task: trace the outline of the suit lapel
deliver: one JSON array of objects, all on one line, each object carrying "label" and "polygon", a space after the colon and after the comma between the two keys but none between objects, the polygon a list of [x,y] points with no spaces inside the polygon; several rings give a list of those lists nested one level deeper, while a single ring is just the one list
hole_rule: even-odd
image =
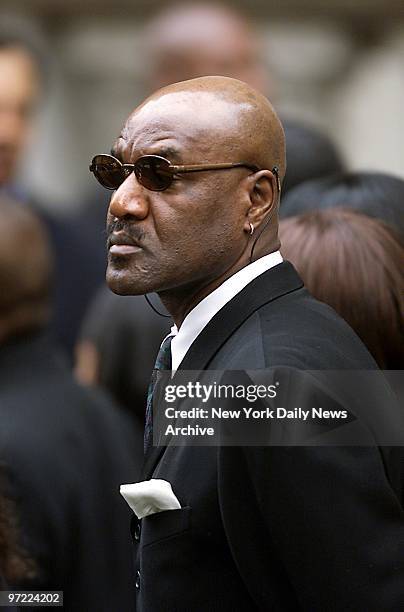
[{"label": "suit lapel", "polygon": [[179,367],[182,370],[200,370],[205,369],[221,347],[228,339],[244,322],[248,317],[265,304],[302,287],[303,283],[293,266],[289,262],[285,261],[257,277],[219,311],[202,331],[192,344]]},{"label": "suit lapel", "polygon": [[[256,278],[231,300],[215,315],[198,336],[189,349],[179,367],[180,370],[200,370],[207,369],[212,359],[229,338],[244,322],[250,316],[263,305],[291,292],[295,291],[303,287],[303,282],[290,262],[284,261]],[[151,446],[146,456],[143,470],[144,478],[151,478],[153,472],[165,451],[166,446],[153,447]]]}]

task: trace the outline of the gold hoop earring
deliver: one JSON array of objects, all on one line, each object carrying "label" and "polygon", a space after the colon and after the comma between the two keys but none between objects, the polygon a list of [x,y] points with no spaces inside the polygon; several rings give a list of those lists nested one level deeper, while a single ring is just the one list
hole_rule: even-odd
[{"label": "gold hoop earring", "polygon": [[255,227],[254,229],[254,227],[252,223],[250,222],[249,221],[250,231],[250,235],[253,235]]}]

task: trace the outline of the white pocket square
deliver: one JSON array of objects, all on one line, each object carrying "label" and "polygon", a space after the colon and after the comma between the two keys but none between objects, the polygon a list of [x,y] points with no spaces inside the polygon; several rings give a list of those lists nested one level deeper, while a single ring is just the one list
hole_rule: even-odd
[{"label": "white pocket square", "polygon": [[167,510],[181,509],[181,505],[172,490],[171,484],[167,481],[160,479],[149,480],[131,484],[124,484],[120,486],[120,492],[130,507],[139,519],[152,514]]}]

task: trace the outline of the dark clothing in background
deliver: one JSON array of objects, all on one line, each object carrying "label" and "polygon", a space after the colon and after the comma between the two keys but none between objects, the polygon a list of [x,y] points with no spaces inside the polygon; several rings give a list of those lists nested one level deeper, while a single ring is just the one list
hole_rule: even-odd
[{"label": "dark clothing in background", "polygon": [[119,484],[138,480],[143,448],[136,446],[137,432],[121,412],[101,395],[77,386],[51,343],[41,335],[34,335],[29,338],[15,340],[0,348],[0,456],[5,462],[12,495],[20,508],[22,544],[40,568],[40,574],[36,580],[19,588],[64,591],[64,610],[71,612],[110,612],[114,610],[125,612],[134,609],[134,578],[131,569],[131,553],[128,537],[129,510],[119,494]]},{"label": "dark clothing in background", "polygon": [[282,122],[284,128],[286,147],[286,173],[282,185],[283,199],[287,192],[304,182],[342,172],[345,168],[345,164],[341,154],[336,145],[327,134],[323,133],[316,128],[303,122],[283,117]]},{"label": "dark clothing in background", "polygon": [[[5,591],[11,590],[9,587],[0,571],[0,592]],[[1,606],[1,611],[4,612],[19,612],[20,608],[15,606],[12,607],[8,606]]]},{"label": "dark clothing in background", "polygon": [[100,285],[105,282],[106,256],[106,247],[101,248],[101,241],[105,242],[105,232],[98,237],[93,229],[81,223],[79,218],[69,217],[57,217],[34,206],[35,210],[47,229],[53,251],[55,268],[53,296],[53,314],[50,326],[51,333],[56,341],[65,351],[67,355],[71,359],[81,323],[89,303],[94,294]]},{"label": "dark clothing in background", "polygon": [[[212,447],[169,446],[153,447],[147,456],[143,477],[169,480],[182,508],[151,515],[140,521],[141,537],[137,539],[137,518],[132,519],[137,569],[140,573],[137,603],[137,612],[243,612],[257,610],[264,612],[329,612],[398,610],[404,600],[404,515],[402,507],[403,483],[402,453],[390,456],[375,445],[366,447],[331,446],[327,447],[255,446]],[[180,370],[259,370],[282,367],[304,370],[375,369],[375,363],[357,336],[333,310],[310,296],[290,263],[284,262],[255,279],[216,314],[193,343],[180,366]]]},{"label": "dark clothing in background", "polygon": [[[162,340],[170,331],[173,320],[157,315],[152,309],[143,296],[120,296],[113,294],[107,287],[101,287],[91,303],[81,329],[80,339],[91,341],[97,349],[99,360],[98,385],[112,394],[115,400],[131,414],[143,428],[145,415],[147,391],[153,366]],[[160,312],[165,312],[164,307],[155,295],[149,297]]]},{"label": "dark clothing in background", "polygon": [[284,218],[299,215],[317,209],[323,210],[336,207],[344,207],[382,221],[392,228],[398,235],[399,240],[404,244],[404,204],[403,200],[404,184],[401,178],[384,174],[372,172],[348,172],[343,174],[338,173],[320,178],[308,180],[296,186],[283,195],[280,210],[280,217]]}]

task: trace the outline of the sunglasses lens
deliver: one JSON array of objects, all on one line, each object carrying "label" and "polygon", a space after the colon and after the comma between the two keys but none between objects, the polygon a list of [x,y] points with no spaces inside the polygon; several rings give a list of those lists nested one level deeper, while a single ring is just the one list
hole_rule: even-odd
[{"label": "sunglasses lens", "polygon": [[120,161],[106,155],[96,155],[93,160],[90,168],[96,178],[102,186],[108,189],[113,190],[117,189],[125,179],[126,175]]},{"label": "sunglasses lens", "polygon": [[170,171],[170,163],[166,160],[158,156],[149,155],[138,159],[135,168],[136,177],[141,184],[148,189],[154,191],[161,191],[166,189],[172,184],[172,174]]}]

